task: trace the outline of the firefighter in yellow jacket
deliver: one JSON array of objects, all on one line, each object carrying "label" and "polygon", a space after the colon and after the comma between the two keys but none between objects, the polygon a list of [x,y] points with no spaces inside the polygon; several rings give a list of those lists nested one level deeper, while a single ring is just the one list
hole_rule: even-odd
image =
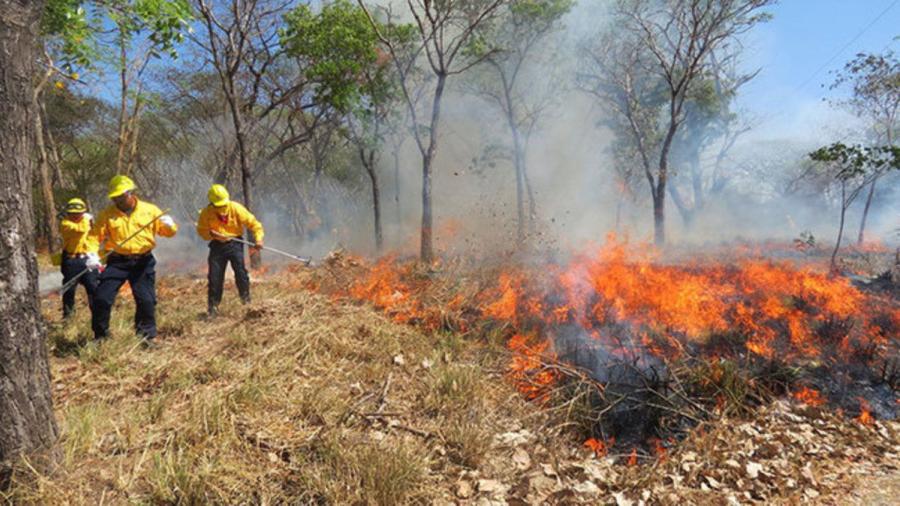
[{"label": "firefighter in yellow jacket", "polygon": [[[156,236],[173,237],[177,231],[177,227],[170,215],[164,215],[157,206],[139,199],[134,193],[136,186],[131,179],[123,175],[117,175],[110,180],[108,196],[114,202],[99,214],[91,230],[91,235],[97,243],[103,245],[104,251],[109,251],[106,268],[100,276],[99,284],[95,292],[92,311],[92,326],[95,339],[103,339],[108,336],[110,313],[119,289],[127,281],[131,288],[136,303],[135,320],[135,332],[148,344],[157,334],[155,315],[156,296],[155,289],[155,259],[152,252],[156,242]],[[99,269],[99,260],[88,264],[88,268]]]},{"label": "firefighter in yellow jacket", "polygon": [[97,252],[98,246],[89,234],[93,221],[93,216],[87,212],[87,206],[81,198],[71,198],[65,206],[65,214],[60,221],[60,232],[62,236],[63,246],[60,262],[64,285],[74,278],[80,275],[78,282],[62,294],[63,317],[68,319],[74,312],[75,299],[78,283],[85,287],[89,307],[91,307],[94,293],[98,280],[96,271],[90,270],[83,274],[89,261],[94,262],[100,262]]},{"label": "firefighter in yellow jacket", "polygon": [[260,221],[241,204],[230,200],[227,189],[223,185],[215,184],[208,191],[209,205],[201,211],[197,224],[197,232],[204,240],[209,241],[208,272],[208,314],[214,317],[218,312],[218,306],[222,298],[226,265],[230,263],[235,277],[235,281],[241,300],[245,303],[250,302],[250,279],[245,265],[243,244],[230,239],[241,237],[245,228],[251,231],[254,237],[254,249],[259,250],[263,245],[264,231]]}]

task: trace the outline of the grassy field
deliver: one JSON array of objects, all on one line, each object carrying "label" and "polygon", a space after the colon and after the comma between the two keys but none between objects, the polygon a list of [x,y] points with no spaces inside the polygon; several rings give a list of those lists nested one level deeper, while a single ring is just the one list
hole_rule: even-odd
[{"label": "grassy field", "polygon": [[99,347],[91,343],[87,309],[65,326],[59,320],[59,297],[47,297],[42,304],[48,320],[54,395],[61,434],[60,467],[50,475],[38,474],[23,462],[7,502],[38,504],[403,504],[608,503],[612,504],[733,503],[868,503],[861,483],[876,475],[889,486],[896,482],[900,438],[895,422],[864,426],[828,412],[780,402],[763,409],[753,418],[725,419],[700,427],[690,438],[638,466],[621,465],[614,455],[599,459],[566,428],[566,415],[525,401],[505,377],[510,355],[492,335],[427,334],[392,322],[373,309],[302,290],[305,273],[270,274],[254,282],[254,304],[242,307],[229,284],[221,316],[209,322],[204,316],[206,280],[195,276],[161,277],[158,288],[159,348],[143,350],[131,332],[132,303],[128,293],[121,294],[112,322],[113,338]]}]

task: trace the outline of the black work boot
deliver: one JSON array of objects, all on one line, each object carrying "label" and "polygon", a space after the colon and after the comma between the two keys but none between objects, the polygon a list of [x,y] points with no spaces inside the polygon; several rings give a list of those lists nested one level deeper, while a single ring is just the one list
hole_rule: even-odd
[{"label": "black work boot", "polygon": [[209,305],[208,307],[207,316],[211,319],[217,317],[219,314],[218,306],[216,305]]}]

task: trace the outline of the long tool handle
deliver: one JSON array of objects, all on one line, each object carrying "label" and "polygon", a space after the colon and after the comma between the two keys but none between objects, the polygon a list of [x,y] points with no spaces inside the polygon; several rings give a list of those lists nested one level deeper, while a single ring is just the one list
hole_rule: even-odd
[{"label": "long tool handle", "polygon": [[[307,265],[311,263],[312,259],[308,257],[303,257],[286,252],[267,246],[262,246],[261,249],[284,256],[303,263]],[[219,237],[238,242],[246,245],[255,247],[256,244],[238,237],[225,235],[211,230],[211,233]]]},{"label": "long tool handle", "polygon": [[[158,220],[158,219],[167,214],[170,210],[168,207],[167,209],[127,237],[113,246],[113,248],[106,252],[103,256],[104,259],[117,248],[120,247]],[[87,273],[90,269],[86,268],[61,287],[59,291],[63,293],[76,284],[81,277]]]}]

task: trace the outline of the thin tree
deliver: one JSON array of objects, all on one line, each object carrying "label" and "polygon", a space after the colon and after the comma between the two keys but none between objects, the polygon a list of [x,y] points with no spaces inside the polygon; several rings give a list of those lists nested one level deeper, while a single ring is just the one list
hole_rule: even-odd
[{"label": "thin tree", "polygon": [[831,271],[837,271],[836,260],[842,241],[845,224],[846,211],[858,197],[864,189],[871,185],[873,179],[879,177],[887,171],[900,169],[900,148],[893,146],[864,147],[859,145],[849,146],[839,142],[819,149],[809,154],[810,158],[814,161],[823,163],[826,168],[829,177],[835,181],[840,191],[840,211],[837,237],[830,261]]},{"label": "thin tree", "polygon": [[[315,130],[332,111],[316,100],[321,97],[312,90],[315,84],[306,73],[307,62],[289,58],[287,44],[280,39],[285,16],[292,12],[292,2],[288,0],[231,0],[227,2],[213,2],[209,0],[197,0],[196,6],[205,29],[202,34],[195,34],[190,38],[204,53],[219,79],[232,128],[244,202],[252,211],[255,206],[254,181],[289,151],[310,141]],[[261,263],[260,254],[251,254],[251,264],[258,267]]]},{"label": "thin tree", "polygon": [[0,490],[8,488],[13,468],[22,454],[34,455],[49,450],[57,439],[57,428],[53,413],[45,331],[39,308],[37,277],[38,271],[32,238],[33,218],[31,183],[34,170],[33,155],[34,144],[32,116],[39,113],[34,107],[33,84],[37,77],[34,63],[38,57],[39,23],[44,4],[37,0],[29,2],[0,0],[0,144],[3,148],[3,155],[0,159],[0,215],[3,221],[3,230],[0,234],[0,356],[0,479]]},{"label": "thin tree", "polygon": [[[614,22],[608,29],[614,31],[624,30],[626,35],[620,37],[628,44],[633,46],[631,58],[644,74],[658,78],[662,85],[662,96],[660,114],[652,118],[653,124],[650,134],[641,134],[642,158],[649,158],[643,164],[653,203],[654,237],[657,245],[665,245],[665,201],[669,176],[670,156],[674,140],[686,117],[686,105],[693,90],[708,72],[709,54],[770,17],[761,10],[774,3],[774,0],[675,0],[664,2],[649,0],[620,0],[616,3]],[[618,92],[613,91],[613,97],[618,99]]]},{"label": "thin tree", "polygon": [[379,40],[363,8],[344,0],[324,5],[316,15],[308,6],[300,6],[285,17],[286,25],[281,37],[288,49],[289,54],[305,62],[305,73],[310,81],[320,107],[328,107],[332,112],[331,121],[314,136],[310,145],[315,164],[315,188],[319,189],[319,183],[326,159],[340,135],[352,143],[371,184],[376,250],[380,252],[383,246],[380,189],[377,167],[385,137],[393,128],[392,115],[399,105],[400,98],[394,72],[379,50]]},{"label": "thin tree", "polygon": [[[848,107],[859,116],[867,119],[876,143],[891,146],[896,142],[896,132],[900,111],[900,61],[891,50],[883,54],[873,54],[861,53],[846,64],[842,70],[835,73],[836,77],[830,89],[834,89],[849,85],[852,91],[850,98],[837,102]],[[858,233],[857,244],[864,243],[866,223],[874,198],[877,184],[884,172],[874,174],[869,184]]]},{"label": "thin tree", "polygon": [[[422,217],[420,233],[420,260],[430,264],[434,259],[433,236],[432,179],[441,130],[441,108],[448,79],[465,72],[482,62],[496,52],[496,48],[476,47],[485,42],[477,36],[479,28],[492,20],[505,0],[479,0],[473,1],[449,0],[438,2],[431,0],[406,0],[407,13],[413,20],[415,37],[412,52],[409,47],[410,38],[392,36],[389,30],[394,24],[389,11],[385,12],[388,30],[383,29],[363,0],[356,0],[365,11],[378,37],[388,50],[397,70],[400,84],[413,126],[413,136],[422,159]],[[423,52],[427,70],[434,77],[434,87],[429,89],[430,107],[423,118],[417,108],[418,99],[414,82],[414,63]]]},{"label": "thin tree", "polygon": [[661,81],[650,71],[646,53],[632,34],[620,34],[609,29],[583,47],[584,61],[581,71],[576,74],[576,82],[580,89],[596,98],[608,113],[601,123],[614,133],[614,139],[610,147],[616,179],[616,230],[620,227],[621,210],[627,195],[635,195],[638,182],[640,178],[653,173],[653,160],[656,147],[661,143],[659,112],[663,106],[663,94]]},{"label": "thin tree", "polygon": [[[739,44],[734,44],[719,53],[710,52],[708,74],[694,89],[686,106],[685,122],[673,144],[673,165],[680,168],[669,183],[669,192],[687,229],[691,229],[697,216],[703,212],[710,200],[725,190],[733,175],[730,165],[725,163],[738,139],[751,129],[750,121],[743,115],[734,110],[734,102],[740,89],[758,74],[759,70],[747,73],[739,71],[742,48]],[[701,162],[702,155],[708,155],[712,163]]]},{"label": "thin tree", "polygon": [[[556,86],[543,96],[534,89],[534,83],[526,76],[527,64],[532,63],[545,69],[556,65],[552,58],[539,61],[538,54],[549,35],[561,28],[561,19],[572,8],[573,0],[512,0],[504,5],[496,22],[482,26],[478,34],[490,42],[489,46],[500,49],[485,59],[492,78],[478,80],[473,83],[477,92],[499,108],[505,118],[509,131],[516,185],[517,239],[520,246],[525,240],[527,227],[532,229],[537,207],[527,173],[526,154],[529,141],[539,118],[555,101],[560,89]],[[528,204],[528,211],[526,215],[526,199]]]},{"label": "thin tree", "polygon": [[32,100],[34,104],[33,128],[37,158],[38,172],[43,207],[42,218],[49,252],[57,251],[62,244],[58,223],[56,217],[56,207],[52,181],[50,173],[50,164],[48,151],[45,141],[46,136],[41,113],[41,96],[50,79],[56,71],[48,54],[45,59],[50,63],[34,88],[32,94]]}]

